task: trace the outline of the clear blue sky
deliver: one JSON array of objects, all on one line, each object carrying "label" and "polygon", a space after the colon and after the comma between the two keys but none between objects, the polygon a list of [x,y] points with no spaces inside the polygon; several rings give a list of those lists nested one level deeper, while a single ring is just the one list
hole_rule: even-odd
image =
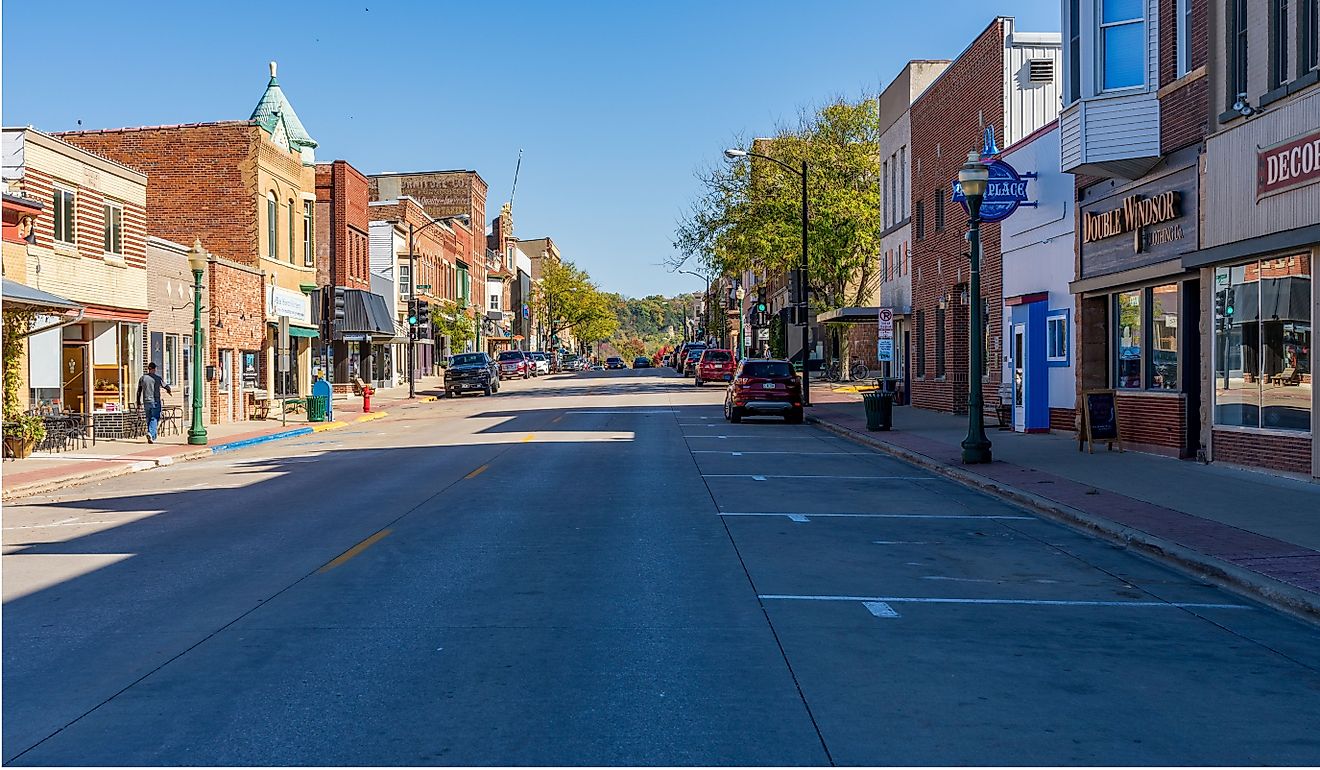
[{"label": "clear blue sky", "polygon": [[634,296],[687,291],[702,285],[696,278],[668,273],[658,264],[671,253],[675,221],[695,193],[694,170],[714,161],[735,137],[769,134],[779,122],[831,96],[875,93],[912,58],[953,58],[998,14],[1016,16],[1020,31],[1058,31],[1059,1],[764,0],[720,3],[713,0],[438,2],[197,3],[5,2],[3,8],[3,123],[47,130],[175,123],[247,118],[267,82],[267,61],[278,60],[280,82],[310,134],[319,141],[318,159],[346,159],[365,172],[466,168],[477,170],[490,185],[488,212],[492,217],[509,195],[518,149],[525,151],[515,202],[515,230],[522,237],[551,236],[567,258],[588,270],[604,289]]}]

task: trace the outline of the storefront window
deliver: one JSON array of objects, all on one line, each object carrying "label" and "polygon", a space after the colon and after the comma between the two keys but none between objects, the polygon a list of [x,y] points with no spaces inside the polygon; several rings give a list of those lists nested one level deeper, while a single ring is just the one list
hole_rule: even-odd
[{"label": "storefront window", "polygon": [[1118,358],[1116,370],[1116,384],[1118,388],[1138,389],[1142,387],[1141,366],[1143,340],[1141,302],[1141,290],[1115,294],[1114,316],[1118,339]]},{"label": "storefront window", "polygon": [[1149,370],[1149,388],[1174,391],[1179,388],[1178,367],[1178,318],[1180,303],[1180,286],[1175,283],[1151,288],[1150,313],[1149,317],[1151,332],[1151,358]]},{"label": "storefront window", "polygon": [[229,393],[233,362],[233,350],[221,350],[219,354],[219,364],[217,376],[217,389],[219,393]]},{"label": "storefront window", "polygon": [[1311,311],[1311,258],[1306,253],[1215,270],[1215,424],[1306,431],[1310,429],[1312,392],[1311,359],[1312,324]]}]

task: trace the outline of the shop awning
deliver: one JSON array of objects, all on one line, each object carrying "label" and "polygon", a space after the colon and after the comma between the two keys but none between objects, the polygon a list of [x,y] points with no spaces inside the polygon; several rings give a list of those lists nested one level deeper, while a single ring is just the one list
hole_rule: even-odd
[{"label": "shop awning", "polygon": [[820,313],[816,316],[817,323],[878,323],[879,307],[847,307]]},{"label": "shop awning", "polygon": [[4,305],[8,308],[41,311],[63,311],[78,310],[82,308],[80,304],[64,298],[26,285],[9,279],[3,279],[2,298]]},{"label": "shop awning", "polygon": [[311,328],[292,325],[289,326],[289,333],[290,337],[312,338],[318,338],[319,334],[318,330]]}]

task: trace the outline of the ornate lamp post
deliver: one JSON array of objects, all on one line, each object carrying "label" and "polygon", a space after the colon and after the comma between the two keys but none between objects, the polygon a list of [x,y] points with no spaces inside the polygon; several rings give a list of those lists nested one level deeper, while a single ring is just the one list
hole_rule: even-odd
[{"label": "ornate lamp post", "polygon": [[970,295],[969,388],[969,424],[967,437],[962,442],[962,459],[965,464],[982,464],[992,462],[991,444],[984,431],[984,404],[982,380],[984,371],[984,336],[980,279],[981,246],[980,241],[980,211],[989,179],[989,171],[976,151],[968,153],[968,160],[960,169],[958,175],[961,190],[965,198],[969,216],[967,239],[970,245],[970,270],[969,289]]},{"label": "ornate lamp post", "polygon": [[207,445],[207,432],[204,424],[203,411],[203,336],[201,323],[202,277],[206,269],[209,256],[197,238],[188,253],[189,264],[194,278],[194,309],[192,355],[193,362],[192,403],[192,417],[188,435],[188,444],[193,445]]},{"label": "ornate lamp post", "polygon": [[738,347],[736,359],[741,360],[744,355],[744,348],[745,344],[744,337],[744,320],[743,301],[746,295],[745,289],[740,285],[736,290],[735,295],[738,302],[739,325],[738,330]]},{"label": "ornate lamp post", "polygon": [[809,339],[808,309],[809,305],[808,284],[808,195],[807,187],[808,165],[806,161],[802,160],[800,171],[785,163],[770,156],[754,152],[731,148],[725,151],[726,158],[732,161],[750,156],[757,157],[773,162],[789,172],[799,176],[801,183],[801,255],[799,269],[799,295],[791,299],[796,303],[798,315],[797,319],[801,326],[802,358],[802,398],[804,407],[810,406]]}]

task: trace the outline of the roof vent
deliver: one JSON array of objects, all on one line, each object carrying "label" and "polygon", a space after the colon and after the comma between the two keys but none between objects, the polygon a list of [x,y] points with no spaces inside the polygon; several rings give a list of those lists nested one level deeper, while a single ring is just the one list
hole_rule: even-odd
[{"label": "roof vent", "polygon": [[1049,83],[1053,81],[1054,77],[1054,61],[1051,59],[1031,59],[1029,62],[1029,82],[1034,83]]}]

